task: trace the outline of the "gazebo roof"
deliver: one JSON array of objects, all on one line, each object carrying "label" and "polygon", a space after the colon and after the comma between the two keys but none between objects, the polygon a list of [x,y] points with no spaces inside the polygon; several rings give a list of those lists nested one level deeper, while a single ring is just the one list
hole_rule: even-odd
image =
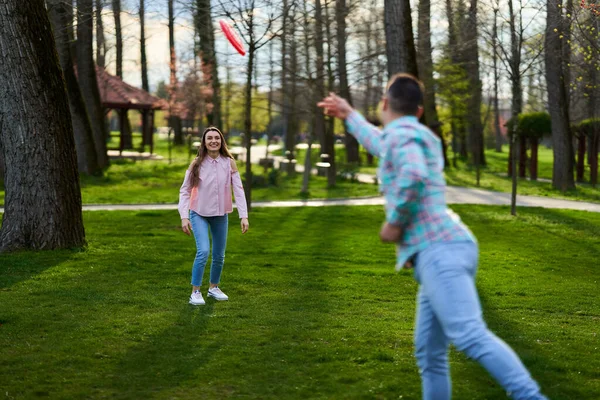
[{"label": "gazebo roof", "polygon": [[143,90],[130,85],[126,83],[119,77],[109,74],[104,68],[96,66],[96,72],[100,96],[103,107],[114,109],[150,109],[154,110],[163,108],[159,98],[154,96]]}]

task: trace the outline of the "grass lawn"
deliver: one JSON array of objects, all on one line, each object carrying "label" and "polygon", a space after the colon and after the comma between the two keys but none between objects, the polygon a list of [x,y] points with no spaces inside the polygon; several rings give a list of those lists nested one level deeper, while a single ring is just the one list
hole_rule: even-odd
[{"label": "grass lawn", "polygon": [[[109,169],[101,176],[82,176],[80,181],[81,185],[82,199],[84,204],[136,204],[159,203],[176,203],[185,172],[191,160],[186,151],[186,147],[171,147],[171,165],[168,161],[169,157],[168,143],[163,140],[157,140],[155,152],[165,157],[164,161],[135,161],[127,159],[120,159],[112,160]],[[327,178],[314,176],[311,178],[308,196],[301,194],[302,176],[289,177],[285,174],[280,174],[277,185],[269,185],[267,180],[265,184],[253,187],[252,201],[273,200],[285,200],[305,198],[317,199],[374,196],[378,194],[378,189],[376,185],[368,185],[347,181],[340,180],[334,188],[327,188]],[[263,175],[263,169],[258,166],[253,166],[253,175]],[[4,188],[0,186],[0,205],[4,205]],[[245,167],[241,161],[237,164],[241,171],[245,171]],[[113,142],[111,146],[117,145]]]},{"label": "grass lawn", "polygon": [[[88,245],[84,251],[26,252],[0,256],[0,389],[6,398],[84,398],[227,399],[420,399],[420,384],[413,354],[412,334],[416,286],[409,272],[393,273],[393,248],[378,242],[377,233],[383,214],[380,207],[256,209],[251,214],[251,231],[243,237],[236,218],[232,218],[222,287],[232,300],[200,307],[188,306],[190,268],[194,253],[193,240],[180,232],[177,212],[84,212]],[[518,218],[511,218],[506,207],[466,206],[454,207],[481,240],[481,263],[477,281],[488,325],[517,351],[551,399],[600,399],[600,302],[599,298],[600,214],[559,210],[521,209]],[[470,400],[507,398],[477,364],[451,351],[454,398]]]},{"label": "grass lawn", "polygon": [[[524,179],[520,179],[518,185],[518,194],[525,195],[551,197],[600,203],[600,186],[594,189],[588,183],[578,184],[576,189],[565,193],[555,190],[549,182],[534,182]],[[503,153],[497,153],[493,150],[486,150],[486,156],[487,166],[481,170],[480,184],[479,188],[489,190],[503,192],[512,192],[512,180],[506,176],[507,170],[508,147],[505,145]],[[455,186],[476,187],[476,172],[473,167],[461,161],[458,161],[458,168],[449,168],[445,173],[447,184]],[[552,180],[553,160],[552,150],[540,145],[538,171],[539,178]],[[336,151],[336,162],[343,168],[346,159],[344,146],[337,146]],[[362,165],[358,172],[375,175],[377,168],[377,159],[372,166]],[[311,155],[313,162],[317,162],[321,149],[313,149]],[[304,160],[306,150],[298,150],[298,160]],[[366,165],[366,151],[361,147],[361,158]],[[451,163],[453,154],[449,153]],[[589,174],[589,168],[586,164],[586,170]]]}]

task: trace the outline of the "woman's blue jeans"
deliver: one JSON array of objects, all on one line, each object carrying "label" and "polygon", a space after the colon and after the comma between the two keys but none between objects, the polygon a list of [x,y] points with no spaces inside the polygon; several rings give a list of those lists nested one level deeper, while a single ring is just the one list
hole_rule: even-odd
[{"label": "woman's blue jeans", "polygon": [[190,211],[190,220],[197,249],[195,258],[192,269],[192,274],[191,285],[196,286],[201,286],[204,270],[210,253],[209,230],[212,237],[212,260],[210,272],[210,284],[219,284],[224,262],[227,241],[228,225],[228,215],[211,217],[205,217],[201,216],[194,211]]}]

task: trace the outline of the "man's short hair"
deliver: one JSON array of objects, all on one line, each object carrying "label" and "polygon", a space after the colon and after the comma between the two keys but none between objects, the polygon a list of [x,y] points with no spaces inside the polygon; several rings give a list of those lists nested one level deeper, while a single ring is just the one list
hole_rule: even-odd
[{"label": "man's short hair", "polygon": [[416,115],[419,107],[423,102],[423,96],[424,88],[422,83],[417,78],[410,74],[404,73],[397,73],[389,81],[386,89],[386,93],[389,105],[391,110],[396,113],[406,115]]}]

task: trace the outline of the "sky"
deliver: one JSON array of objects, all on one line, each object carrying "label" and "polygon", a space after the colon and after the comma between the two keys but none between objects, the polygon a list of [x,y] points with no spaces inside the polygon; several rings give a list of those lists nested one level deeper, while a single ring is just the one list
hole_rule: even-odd
[{"label": "sky", "polygon": [[[169,82],[169,50],[166,0],[146,0],[146,43],[148,62],[148,72],[151,91],[155,90],[159,81]],[[123,78],[127,83],[140,87],[141,83],[139,38],[140,34],[139,20],[137,15],[139,3],[137,0],[122,0],[122,7],[125,11],[121,13],[124,47]],[[191,0],[181,0],[175,7],[175,39],[179,73],[178,77],[180,81],[192,59],[193,37],[192,13],[184,3],[191,4]],[[213,19],[221,80],[225,78],[226,65],[230,66],[231,75],[234,81],[244,82],[246,58],[241,56],[229,45],[218,25],[218,17]],[[432,0],[432,16],[431,23],[434,58],[440,54],[441,44],[447,40],[447,23],[445,15],[445,0]],[[543,2],[539,0],[522,0],[525,7],[524,22],[531,32],[539,31],[545,23],[545,10],[540,9]],[[108,70],[114,73],[116,56],[115,50],[114,19],[110,6],[106,6],[102,16],[105,29],[105,37],[109,48],[106,56]],[[268,69],[268,47],[266,46],[258,52],[259,78],[259,85],[265,87],[269,81],[265,73]],[[351,23],[349,27],[348,57],[351,84],[357,77],[352,75],[352,64],[358,59],[357,46],[352,42]],[[484,95],[491,86],[491,74],[489,70],[489,62],[482,62],[481,73],[484,86]],[[479,20],[489,23],[492,0],[481,3]],[[416,31],[418,1],[412,0],[413,27]],[[505,78],[501,84],[502,92],[508,92],[509,88]],[[480,46],[484,45],[484,39],[480,39]],[[481,35],[485,29],[479,29]],[[509,40],[505,35],[502,40]],[[506,10],[502,13],[506,18]],[[514,0],[517,7],[518,1]]]}]

